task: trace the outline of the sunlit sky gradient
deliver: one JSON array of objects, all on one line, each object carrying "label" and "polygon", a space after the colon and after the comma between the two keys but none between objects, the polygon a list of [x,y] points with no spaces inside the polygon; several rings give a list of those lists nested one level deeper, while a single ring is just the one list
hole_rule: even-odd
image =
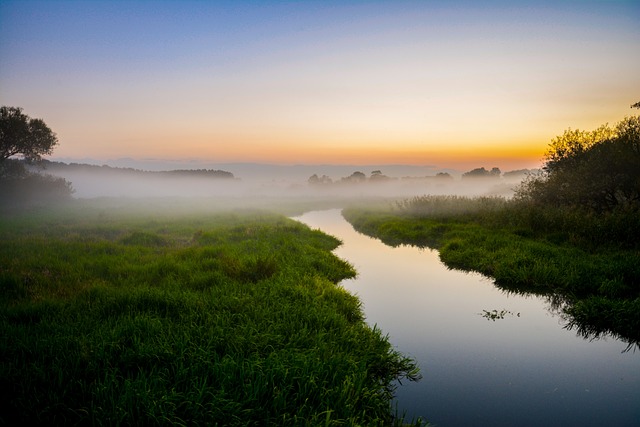
[{"label": "sunlit sky gradient", "polygon": [[504,170],[537,166],[550,140],[568,128],[591,129],[607,122],[613,124],[634,112],[629,105],[640,100],[640,1],[557,1],[505,2],[459,1],[362,2],[54,1],[0,1],[0,104],[21,107],[32,117],[43,118],[58,135],[60,143],[53,157],[111,159],[120,157],[290,164],[423,164],[461,168],[498,166]]}]

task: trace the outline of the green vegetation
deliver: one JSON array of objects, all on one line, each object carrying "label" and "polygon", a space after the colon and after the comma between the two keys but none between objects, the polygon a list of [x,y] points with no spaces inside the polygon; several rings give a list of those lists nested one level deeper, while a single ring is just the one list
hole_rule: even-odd
[{"label": "green vegetation", "polygon": [[418,197],[384,208],[352,208],[344,210],[343,215],[359,231],[378,238],[390,245],[409,244],[438,248],[443,262],[450,267],[481,272],[494,278],[497,286],[512,292],[528,292],[549,296],[553,306],[566,316],[567,327],[577,330],[586,337],[595,338],[605,334],[617,335],[634,347],[640,342],[640,117],[629,117],[612,129],[605,126],[593,132],[569,131],[552,142],[543,173],[528,180],[519,188],[513,201],[500,198]]},{"label": "green vegetation", "polygon": [[7,160],[13,156],[20,155],[30,161],[40,161],[43,155],[51,154],[54,148],[58,143],[57,136],[46,124],[42,119],[33,119],[22,112],[22,108],[16,107],[2,106],[0,109],[0,166]]},{"label": "green vegetation", "polygon": [[[73,192],[71,184],[65,180],[61,178],[29,172],[24,165],[33,163],[42,164],[42,155],[49,155],[58,144],[57,136],[45,123],[42,119],[33,119],[23,113],[21,108],[2,106],[0,110],[0,199],[4,205],[23,206],[36,203],[41,204],[68,200]],[[23,160],[17,160],[15,156],[20,156]]]},{"label": "green vegetation", "polygon": [[605,125],[593,131],[568,130],[552,141],[546,155],[546,163],[541,176],[532,177],[519,189],[518,197],[529,202],[554,207],[571,207],[584,209],[594,212],[609,212],[622,209],[632,209],[636,210],[640,208],[640,115],[625,118],[613,128]]},{"label": "green vegetation", "polygon": [[396,379],[417,379],[419,375],[414,362],[395,351],[380,330],[366,326],[358,299],[335,284],[340,280],[355,275],[353,268],[330,253],[340,241],[281,216],[260,211],[224,211],[207,209],[177,214],[155,209],[126,210],[112,205],[75,201],[63,206],[0,217],[0,389],[2,393],[1,424],[165,425],[401,425],[390,405]]}]

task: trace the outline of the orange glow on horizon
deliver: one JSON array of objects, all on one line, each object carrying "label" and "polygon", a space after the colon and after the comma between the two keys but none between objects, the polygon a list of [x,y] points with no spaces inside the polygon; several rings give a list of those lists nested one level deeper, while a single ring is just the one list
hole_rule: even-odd
[{"label": "orange glow on horizon", "polygon": [[[107,160],[125,157],[167,160],[195,159],[207,162],[222,163],[265,163],[287,165],[297,164],[374,165],[394,164],[419,165],[431,165],[443,169],[447,168],[466,170],[478,167],[497,167],[508,170],[539,167],[542,163],[542,157],[547,145],[536,142],[522,142],[506,144],[459,143],[437,144],[377,140],[371,143],[360,141],[321,140],[317,138],[282,137],[265,135],[240,135],[231,133],[204,136],[194,134],[179,138],[166,135],[152,138],[151,142],[135,138],[124,140],[115,146],[107,142],[101,144],[93,143],[93,151],[98,158]],[[62,144],[56,152],[58,157],[73,156],[73,150],[65,149],[73,144]],[[123,145],[127,146],[128,150],[115,149]]]},{"label": "orange glow on horizon", "polygon": [[53,158],[106,161],[125,158],[232,163],[379,165],[390,164],[427,165],[442,169],[467,170],[478,167],[498,167],[502,170],[540,167],[548,143],[567,129],[593,130],[605,123],[613,125],[633,113],[628,107],[638,100],[630,88],[640,87],[640,56],[634,55],[640,39],[637,2],[617,2],[615,7],[588,1],[578,7],[558,1],[540,5],[451,5],[446,2],[351,2],[323,5],[304,2],[262,4],[255,8],[236,2],[128,2],[126,9],[110,2],[88,2],[80,8],[72,2],[2,2],[0,33],[2,103],[23,108],[31,117],[42,118],[59,137]]}]

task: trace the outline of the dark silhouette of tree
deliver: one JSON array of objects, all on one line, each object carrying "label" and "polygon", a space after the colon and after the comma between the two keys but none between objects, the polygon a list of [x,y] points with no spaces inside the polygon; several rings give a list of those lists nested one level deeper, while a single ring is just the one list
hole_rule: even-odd
[{"label": "dark silhouette of tree", "polygon": [[332,184],[332,179],[326,175],[322,175],[320,178],[317,174],[313,174],[308,180],[308,184],[311,185],[325,185]]},{"label": "dark silhouette of tree", "polygon": [[21,108],[4,106],[0,108],[0,162],[3,163],[8,159],[19,154],[27,161],[40,161],[42,155],[51,154],[58,141],[56,135],[45,123],[42,119],[33,119],[23,113]]},{"label": "dark silhouette of tree", "polygon": [[517,190],[516,197],[524,200],[546,205],[580,207],[598,212],[609,211],[622,207],[640,208],[640,116],[634,116],[623,119],[614,129],[606,125],[590,132],[569,130],[552,141],[545,157],[546,162],[540,174],[530,176]]},{"label": "dark silhouette of tree", "polygon": [[314,174],[308,178],[308,184],[312,185],[316,185],[320,183],[320,179],[317,174]]},{"label": "dark silhouette of tree", "polygon": [[357,171],[353,173],[348,177],[342,178],[343,183],[344,182],[348,182],[353,183],[363,182],[367,180],[367,178],[365,174],[359,171]]},{"label": "dark silhouette of tree", "polygon": [[500,169],[496,167],[492,168],[490,172],[483,167],[480,168],[477,168],[470,171],[464,173],[462,176],[463,179],[474,178],[499,178],[501,174]]},{"label": "dark silhouette of tree", "polygon": [[636,108],[640,109],[640,102],[636,102],[636,103],[631,105],[631,108]]},{"label": "dark silhouette of tree", "polygon": [[370,181],[373,182],[378,182],[387,181],[391,179],[387,176],[383,174],[380,170],[375,170],[371,172]]},{"label": "dark silhouette of tree", "polygon": [[32,172],[27,170],[24,163],[41,162],[43,155],[51,154],[58,141],[54,132],[40,119],[33,119],[22,113],[22,108],[2,106],[0,110],[0,198],[6,206],[16,206],[34,203],[57,201],[70,198],[73,190],[70,183],[64,179]]},{"label": "dark silhouette of tree", "polygon": [[447,172],[439,172],[434,176],[438,179],[447,179],[451,180],[454,178]]}]

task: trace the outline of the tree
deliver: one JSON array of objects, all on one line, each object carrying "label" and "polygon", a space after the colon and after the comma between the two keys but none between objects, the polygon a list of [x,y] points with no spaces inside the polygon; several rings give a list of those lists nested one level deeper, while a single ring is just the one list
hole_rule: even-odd
[{"label": "tree", "polygon": [[5,163],[6,160],[17,155],[21,155],[27,162],[40,161],[42,155],[46,155],[51,154],[58,142],[56,134],[48,127],[42,119],[33,119],[23,113],[21,108],[4,106],[0,108],[0,164]]},{"label": "tree", "polygon": [[308,180],[308,184],[311,185],[327,185],[332,183],[332,179],[326,175],[323,175],[319,178],[317,174],[313,174]]},{"label": "tree", "polygon": [[341,179],[344,182],[352,182],[354,183],[363,182],[367,180],[367,178],[365,174],[359,171],[352,173],[349,177],[345,177]]},{"label": "tree", "polygon": [[640,116],[624,118],[614,129],[606,125],[589,132],[569,130],[552,141],[545,157],[546,162],[540,175],[531,175],[518,189],[516,195],[519,199],[546,205],[559,206],[580,207],[598,212],[611,211],[619,207],[640,208]]},{"label": "tree", "polygon": [[[71,197],[73,190],[71,183],[61,178],[29,172],[25,167],[25,162],[41,162],[43,155],[51,154],[58,141],[54,132],[40,119],[33,119],[23,113],[21,108],[2,106],[0,110],[0,198],[6,206],[16,206],[34,203],[49,202],[67,199]],[[21,155],[22,159],[14,158]]]},{"label": "tree", "polygon": [[464,173],[462,176],[463,179],[472,178],[499,178],[501,174],[500,168],[494,167],[490,172],[483,167],[480,168],[477,168],[470,171]]},{"label": "tree", "polygon": [[447,172],[439,172],[434,176],[438,179],[444,179],[453,180],[453,177]]},{"label": "tree", "polygon": [[563,170],[571,170],[576,167],[575,163],[580,159],[582,154],[599,142],[612,138],[614,135],[614,130],[607,125],[604,125],[592,131],[584,131],[568,129],[560,136],[553,139],[545,155],[545,164],[543,168],[547,173],[551,173]]},{"label": "tree", "polygon": [[373,182],[379,182],[391,180],[388,176],[381,174],[383,173],[379,170],[375,170],[371,172],[370,180]]}]

